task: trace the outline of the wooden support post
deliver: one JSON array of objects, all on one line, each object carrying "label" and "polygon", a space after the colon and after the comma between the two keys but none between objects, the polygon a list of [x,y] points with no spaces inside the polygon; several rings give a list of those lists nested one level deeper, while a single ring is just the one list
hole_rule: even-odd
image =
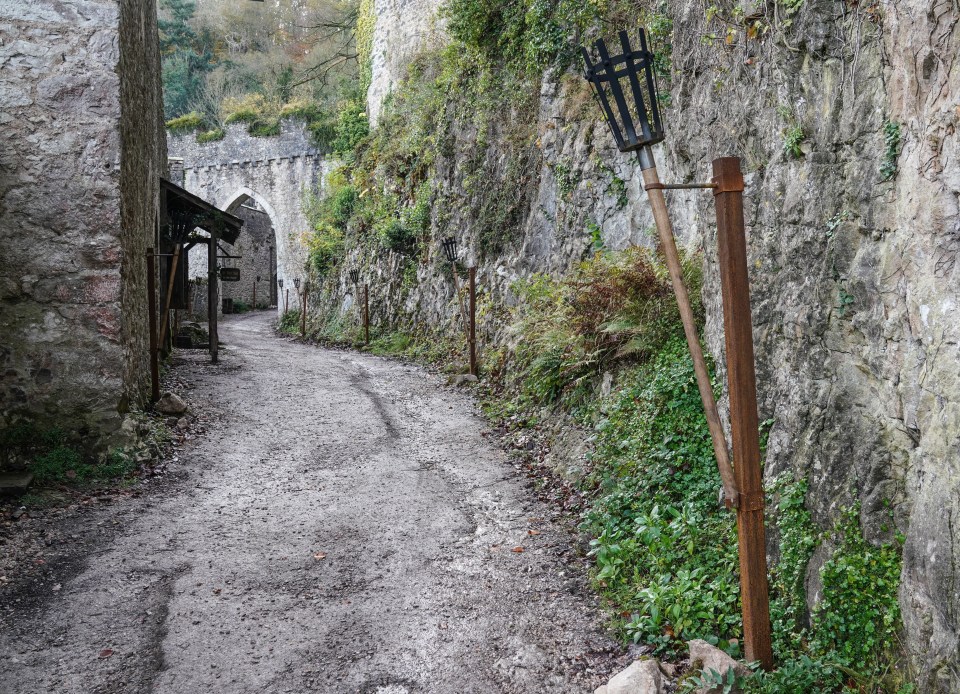
[{"label": "wooden support post", "polygon": [[217,255],[217,238],[212,232],[208,242],[208,317],[209,349],[211,356],[211,363],[218,364],[218,328],[217,324],[219,295],[218,294]]},{"label": "wooden support post", "polygon": [[456,296],[457,297],[458,307],[461,317],[463,326],[466,334],[468,330],[467,318],[462,296],[456,264],[452,263],[451,265]]},{"label": "wooden support post", "polygon": [[253,305],[252,310],[256,311],[257,307],[256,298],[257,286],[257,282],[255,278],[253,285]]},{"label": "wooden support post", "polygon": [[160,331],[159,336],[159,344],[166,345],[166,336],[173,290],[175,282],[181,249],[181,244],[176,244],[171,263],[167,287],[164,297],[164,305],[162,314]]},{"label": "wooden support post", "polygon": [[369,328],[370,324],[369,317],[369,291],[368,284],[365,283],[364,288],[364,320],[365,340],[365,344],[369,345],[370,341]]},{"label": "wooden support post", "polygon": [[301,337],[305,339],[305,335],[307,304],[307,299],[309,284],[305,283],[304,290],[302,297],[301,322]]},{"label": "wooden support post", "polygon": [[764,669],[770,670],[773,665],[769,609],[764,518],[764,501],[760,455],[755,371],[743,203],[744,184],[739,158],[728,157],[713,160],[718,237],[719,264],[722,294],[733,457],[739,497],[737,516],[745,654],[747,661],[759,661]]},{"label": "wooden support post", "polygon": [[283,291],[285,291],[284,308],[284,313],[287,313],[289,309],[288,310],[289,298],[289,290],[288,288]]},{"label": "wooden support post", "polygon": [[719,416],[710,377],[706,365],[686,287],[684,283],[676,244],[657,170],[652,167],[642,171],[644,183],[654,216],[661,244],[661,250],[666,261],[679,309],[689,351],[692,357],[696,379],[711,436],[714,451],[727,505],[732,507],[738,503],[739,494],[728,452],[726,439]]},{"label": "wooden support post", "polygon": [[157,402],[160,398],[160,392],[157,317],[156,268],[156,259],[154,248],[147,248],[146,258],[147,262],[147,301],[149,336],[149,349],[151,388],[151,403]]},{"label": "wooden support post", "polygon": [[477,356],[476,347],[476,266],[471,266],[468,271],[469,275],[469,332],[468,336],[469,358],[470,374],[474,376],[478,376]]}]

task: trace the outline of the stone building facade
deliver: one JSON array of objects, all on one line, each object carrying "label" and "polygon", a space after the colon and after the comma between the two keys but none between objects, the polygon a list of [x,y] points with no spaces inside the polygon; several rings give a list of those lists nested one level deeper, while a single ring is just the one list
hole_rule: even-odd
[{"label": "stone building facade", "polygon": [[149,376],[144,252],[154,235],[159,213],[159,179],[166,167],[166,144],[163,136],[159,54],[155,0],[0,0],[0,429],[28,420],[41,429],[57,427],[75,435],[88,447],[101,449],[120,440],[124,414],[144,402]]}]

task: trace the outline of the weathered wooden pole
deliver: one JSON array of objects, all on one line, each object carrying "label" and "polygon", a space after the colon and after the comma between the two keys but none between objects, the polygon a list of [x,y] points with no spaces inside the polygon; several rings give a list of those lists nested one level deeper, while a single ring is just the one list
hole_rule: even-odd
[{"label": "weathered wooden pole", "polygon": [[166,338],[167,328],[169,321],[169,315],[172,297],[181,250],[181,244],[177,244],[174,249],[164,301],[159,338],[159,344],[166,344]]},{"label": "weathered wooden pole", "polygon": [[695,375],[711,437],[727,505],[732,506],[738,503],[738,489],[714,395],[711,381],[702,350],[694,316],[682,274],[682,269],[671,223],[667,209],[663,190],[653,158],[652,152],[647,147],[641,154],[642,175],[655,220],[661,244],[661,250],[665,258],[680,313],[689,352],[693,362]]},{"label": "weathered wooden pole", "polygon": [[722,295],[733,458],[740,497],[737,509],[740,573],[745,652],[747,661],[759,661],[764,669],[770,670],[773,665],[769,608],[764,520],[764,499],[761,468],[755,370],[743,203],[744,184],[739,158],[727,157],[713,160],[719,263]]},{"label": "weathered wooden pole", "polygon": [[305,282],[302,297],[301,324],[301,337],[305,339],[306,329],[307,298],[309,290],[309,282]]},{"label": "weathered wooden pole", "polygon": [[470,374],[474,376],[478,376],[476,341],[476,267],[472,266],[468,269],[469,285],[469,332],[468,336],[469,358]]},{"label": "weathered wooden pole", "polygon": [[289,289],[288,287],[285,291],[284,309],[284,313],[287,313],[289,309],[288,310],[289,298]]},{"label": "weathered wooden pole", "polygon": [[253,310],[255,311],[257,307],[256,297],[257,287],[257,281],[256,278],[253,284]]},{"label": "weathered wooden pole", "polygon": [[217,255],[217,236],[211,232],[208,242],[208,317],[209,349],[211,357],[211,363],[218,364],[218,327],[217,323],[219,298],[218,294]]},{"label": "weathered wooden pole", "polygon": [[369,346],[370,340],[370,336],[369,329],[370,325],[369,314],[369,289],[368,284],[365,283],[364,288],[364,320],[365,340],[365,344]]},{"label": "weathered wooden pole", "polygon": [[147,262],[147,278],[149,342],[150,375],[151,379],[151,403],[157,402],[160,398],[160,392],[157,317],[156,268],[156,259],[154,248],[150,246],[147,250],[146,258]]}]

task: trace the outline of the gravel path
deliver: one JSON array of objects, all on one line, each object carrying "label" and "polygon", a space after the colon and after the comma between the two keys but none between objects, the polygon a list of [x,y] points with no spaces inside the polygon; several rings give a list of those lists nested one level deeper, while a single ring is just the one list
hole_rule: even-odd
[{"label": "gravel path", "polygon": [[209,366],[199,353],[183,357],[177,375],[191,384],[189,403],[212,416],[207,433],[181,452],[174,469],[181,477],[165,491],[123,500],[71,521],[77,528],[59,528],[59,535],[78,538],[73,561],[64,560],[43,579],[6,589],[7,609],[0,613],[0,692],[159,692],[178,694],[209,692],[438,692],[586,692],[603,682],[621,652],[604,634],[599,613],[581,574],[561,561],[571,542],[566,530],[545,520],[551,511],[539,503],[485,429],[471,399],[418,368],[370,356],[306,346],[272,336],[267,312],[231,318],[222,326],[222,364]]}]

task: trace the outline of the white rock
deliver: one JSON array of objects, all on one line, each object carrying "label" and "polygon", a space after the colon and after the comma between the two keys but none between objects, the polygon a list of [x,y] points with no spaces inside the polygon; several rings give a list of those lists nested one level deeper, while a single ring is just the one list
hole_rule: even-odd
[{"label": "white rock", "polygon": [[184,413],[187,408],[186,404],[180,397],[173,393],[167,391],[155,405],[155,411],[161,414],[168,415],[179,415]]},{"label": "white rock", "polygon": [[601,686],[597,688],[594,692],[594,694],[608,694],[608,689],[607,685],[601,685]]},{"label": "white rock", "polygon": [[662,694],[663,690],[662,676],[656,660],[637,660],[628,667],[610,679],[606,687],[605,694]]}]

